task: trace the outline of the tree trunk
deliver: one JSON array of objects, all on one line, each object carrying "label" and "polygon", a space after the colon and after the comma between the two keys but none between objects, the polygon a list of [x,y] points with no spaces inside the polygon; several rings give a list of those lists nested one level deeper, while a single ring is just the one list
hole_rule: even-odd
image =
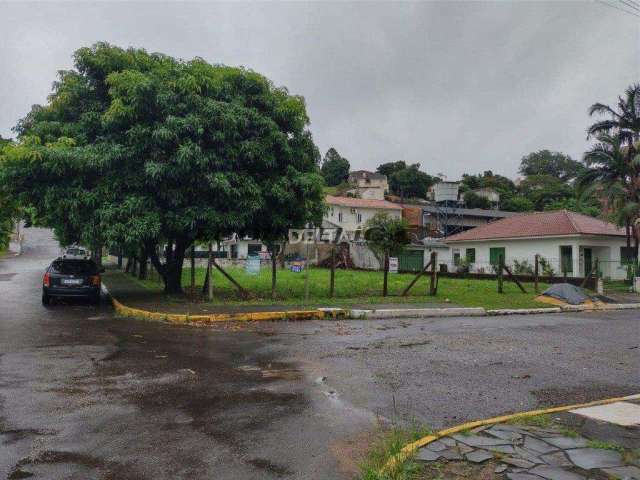
[{"label": "tree trunk", "polygon": [[384,268],[383,284],[383,296],[387,297],[388,291],[388,282],[389,260],[389,256],[388,252],[385,252],[384,259],[384,263],[383,270]]},{"label": "tree trunk", "polygon": [[155,250],[148,248],[147,251],[151,251],[150,258],[156,269],[163,279],[164,285],[164,292],[168,294],[177,294],[182,293],[181,281],[183,265],[186,250],[188,246],[185,239],[179,238],[174,243],[171,238],[167,244],[165,258],[166,256],[165,264],[162,264]]},{"label": "tree trunk", "polygon": [[626,239],[626,244],[627,248],[630,248],[631,246],[631,236],[632,238],[631,231],[631,225],[629,220],[628,219],[625,221]]},{"label": "tree trunk", "polygon": [[276,294],[276,288],[277,266],[277,258],[275,252],[275,245],[272,244],[272,251],[271,255],[272,265],[272,270],[271,293],[271,298],[275,300]]},{"label": "tree trunk", "polygon": [[127,257],[127,259],[125,267],[125,273],[129,273],[132,265],[132,261],[131,257]]},{"label": "tree trunk", "polygon": [[148,257],[147,253],[143,249],[141,253],[140,261],[139,263],[139,267],[138,278],[142,280],[146,280],[148,277]]}]

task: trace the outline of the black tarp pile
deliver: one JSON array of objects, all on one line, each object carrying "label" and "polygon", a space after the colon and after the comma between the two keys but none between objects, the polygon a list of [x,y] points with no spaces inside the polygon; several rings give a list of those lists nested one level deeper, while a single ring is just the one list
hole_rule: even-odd
[{"label": "black tarp pile", "polygon": [[592,299],[585,291],[585,290],[577,286],[567,283],[558,283],[560,284],[555,284],[549,287],[542,295],[548,296],[562,301],[572,305],[580,305],[587,301]]}]

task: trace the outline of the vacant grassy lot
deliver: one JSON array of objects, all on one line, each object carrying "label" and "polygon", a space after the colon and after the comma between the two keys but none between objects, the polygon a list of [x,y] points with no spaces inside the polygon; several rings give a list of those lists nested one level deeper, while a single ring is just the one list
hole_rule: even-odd
[{"label": "vacant grassy lot", "polygon": [[[351,270],[335,270],[335,298],[328,298],[330,270],[321,268],[312,268],[309,272],[309,304],[342,305],[388,303],[443,303],[447,299],[453,304],[464,306],[482,306],[486,308],[525,308],[547,306],[534,300],[533,284],[525,284],[528,293],[524,294],[511,282],[504,281],[504,294],[497,294],[497,282],[493,280],[483,280],[440,278],[437,297],[426,296],[429,283],[427,277],[422,277],[405,298],[399,295],[413,278],[414,274],[389,274],[389,297],[381,297],[383,272]],[[271,272],[269,267],[262,268],[258,275],[249,275],[241,268],[234,267],[226,269],[239,283],[256,297],[246,301],[240,298],[234,286],[219,272],[214,270],[213,278],[214,288],[214,299],[212,303],[266,304],[275,303],[270,297],[271,289]],[[299,273],[278,269],[277,274],[277,303],[296,304],[304,304],[305,290],[305,272]],[[196,268],[196,286],[201,287],[204,280],[205,268]],[[183,273],[183,286],[188,289],[190,282],[190,269],[186,268]],[[142,282],[146,287],[153,289],[161,288],[156,279]]]}]

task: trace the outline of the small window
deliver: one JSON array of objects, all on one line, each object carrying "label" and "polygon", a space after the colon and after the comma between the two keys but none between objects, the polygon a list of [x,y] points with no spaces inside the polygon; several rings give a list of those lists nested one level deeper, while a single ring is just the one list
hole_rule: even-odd
[{"label": "small window", "polygon": [[475,248],[467,248],[465,254],[466,259],[468,263],[474,263],[476,260],[476,252]]},{"label": "small window", "polygon": [[334,215],[334,209],[332,206],[330,209],[330,216],[333,217]]},{"label": "small window", "polygon": [[459,266],[461,262],[460,263],[461,256],[459,252],[455,252],[453,255],[453,262],[455,266]]},{"label": "small window", "polygon": [[573,251],[572,246],[560,246],[561,272],[564,273],[573,273]]},{"label": "small window", "polygon": [[363,214],[359,213],[357,215],[357,223],[362,223],[362,215]]},{"label": "small window", "polygon": [[338,221],[341,222],[343,221],[343,216],[342,212],[339,212],[338,215]]},{"label": "small window", "polygon": [[635,257],[635,251],[634,247],[630,247],[622,246],[624,247],[620,247],[620,259],[621,263],[625,265],[629,264],[634,263]]}]

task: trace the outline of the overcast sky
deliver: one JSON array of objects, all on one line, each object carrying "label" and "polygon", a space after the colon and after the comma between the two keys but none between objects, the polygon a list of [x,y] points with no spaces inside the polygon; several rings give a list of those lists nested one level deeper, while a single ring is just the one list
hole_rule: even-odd
[{"label": "overcast sky", "polygon": [[[401,160],[420,164],[429,174],[444,173],[453,181],[462,173],[488,170],[515,177],[521,156],[543,147],[579,157],[586,147],[587,107],[595,101],[613,103],[629,84],[640,81],[640,18],[595,2],[525,2],[307,3],[108,2],[46,3],[0,2],[0,136],[12,136],[11,129],[33,104],[45,102],[57,70],[71,68],[73,50],[103,40],[123,47],[136,46],[188,59],[198,55],[210,62],[249,67],[306,98],[313,136],[322,153],[332,146],[351,161],[352,169],[373,169],[382,162]],[[617,6],[620,0],[605,0]]]}]

